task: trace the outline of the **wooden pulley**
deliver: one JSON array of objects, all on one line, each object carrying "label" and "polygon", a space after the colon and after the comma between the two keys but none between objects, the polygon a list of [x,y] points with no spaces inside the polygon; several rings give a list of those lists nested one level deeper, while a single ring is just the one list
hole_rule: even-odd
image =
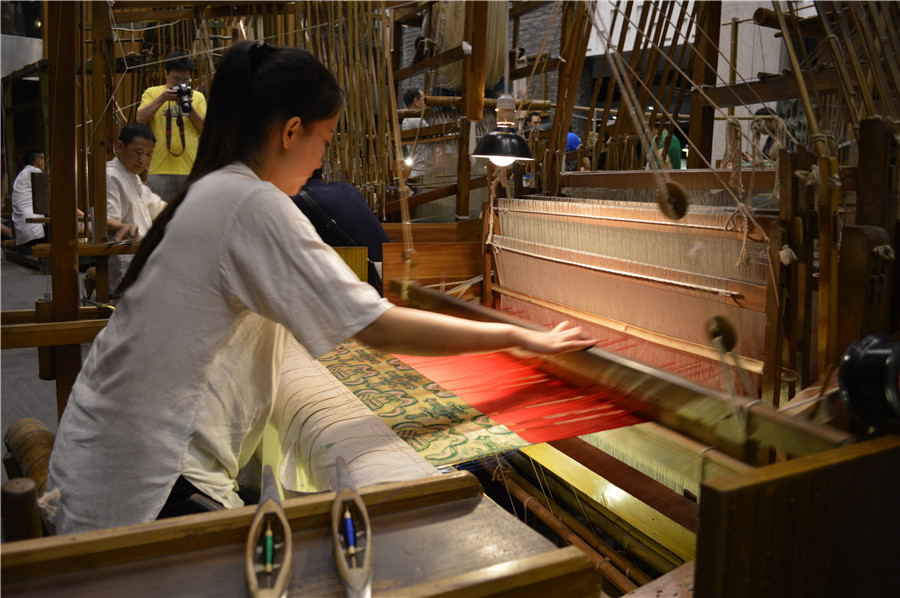
[{"label": "wooden pulley", "polygon": [[662,212],[669,218],[673,220],[679,220],[686,214],[688,205],[688,198],[686,190],[680,184],[669,181],[666,181],[664,189],[660,189],[657,193],[656,200]]},{"label": "wooden pulley", "polygon": [[716,314],[707,320],[707,336],[711,343],[725,353],[732,351],[736,345],[737,341],[737,334],[735,329],[729,320],[724,317]]},{"label": "wooden pulley", "polygon": [[21,472],[35,482],[38,496],[44,493],[49,469],[49,458],[53,447],[55,436],[46,426],[43,422],[34,418],[22,418],[10,425],[4,437],[5,443],[17,461]]},{"label": "wooden pulley", "polygon": [[402,159],[397,159],[392,162],[391,167],[393,174],[399,178],[409,178],[412,170],[412,166]]}]

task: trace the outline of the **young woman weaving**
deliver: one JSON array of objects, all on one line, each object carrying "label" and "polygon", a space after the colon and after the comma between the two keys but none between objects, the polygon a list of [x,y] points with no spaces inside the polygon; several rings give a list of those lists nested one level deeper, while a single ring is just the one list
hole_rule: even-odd
[{"label": "young woman weaving", "polygon": [[280,48],[246,42],[234,45],[225,55],[214,78],[196,160],[185,187],[171,201],[148,232],[119,289],[122,299],[107,326],[97,337],[75,383],[60,425],[50,463],[48,491],[59,490],[55,526],[58,534],[137,523],[192,511],[186,497],[197,491],[229,508],[241,505],[233,480],[255,449],[271,411],[287,335],[292,334],[316,357],[350,337],[379,350],[425,355],[489,352],[517,346],[540,354],[578,350],[594,344],[577,328],[561,325],[549,333],[500,324],[487,324],[394,306],[356,276],[316,234],[312,225],[290,200],[320,163],[337,124],[344,96],[331,73],[312,56],[295,48]]}]

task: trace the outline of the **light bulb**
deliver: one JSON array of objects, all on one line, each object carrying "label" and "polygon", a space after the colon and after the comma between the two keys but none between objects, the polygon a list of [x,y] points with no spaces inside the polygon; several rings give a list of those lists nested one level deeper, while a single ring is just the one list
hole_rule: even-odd
[{"label": "light bulb", "polygon": [[497,166],[504,167],[502,166],[507,166],[514,162],[516,158],[508,156],[490,156],[490,161]]},{"label": "light bulb", "polygon": [[406,165],[411,166],[412,166],[413,162],[412,158],[406,158],[405,161]]}]

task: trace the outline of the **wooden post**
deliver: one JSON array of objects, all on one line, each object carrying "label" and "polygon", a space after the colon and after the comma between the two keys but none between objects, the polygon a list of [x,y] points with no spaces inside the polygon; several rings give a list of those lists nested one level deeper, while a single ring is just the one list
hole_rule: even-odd
[{"label": "wooden post", "polygon": [[[879,117],[861,120],[858,136],[859,146],[867,149],[866,160],[860,164],[858,173],[856,225],[880,227],[886,231],[895,254],[900,250],[897,236],[900,184],[900,178],[897,165],[900,161],[900,127],[888,119]],[[884,303],[888,311],[884,316],[883,329],[885,333],[900,329],[900,307],[896,298],[900,295],[897,287],[897,260],[885,262]]]},{"label": "wooden post", "polygon": [[[53,347],[38,347],[38,375],[41,380],[54,380],[56,376],[55,373]],[[35,301],[35,320],[37,323],[46,322],[52,322],[52,301],[42,298],[37,298]]]},{"label": "wooden post", "polygon": [[[717,74],[719,35],[721,16],[721,1],[701,3],[695,44],[696,54],[694,61],[692,79],[699,85],[715,85]],[[714,108],[701,101],[692,101],[690,118],[691,126],[691,140],[695,150],[689,153],[687,168],[704,168],[707,162],[712,163],[712,152],[714,117]]]},{"label": "wooden post", "polygon": [[470,167],[468,150],[471,126],[471,122],[479,122],[483,119],[484,105],[484,93],[486,62],[487,17],[488,3],[482,0],[466,3],[464,39],[471,43],[473,51],[463,56],[463,74],[462,111],[459,129],[457,176],[458,180],[456,211],[457,216],[467,217],[469,209],[469,195]]},{"label": "wooden post", "polygon": [[[51,178],[51,249],[53,316],[55,323],[78,320],[78,258],[75,248],[77,236],[76,201],[74,194],[76,187],[76,119],[74,98],[76,93],[76,55],[77,25],[80,12],[80,2],[55,2],[46,4],[46,24],[45,45],[48,49],[49,67],[50,143],[48,148]],[[80,345],[63,345],[55,348],[55,360],[57,368],[56,384],[58,416],[62,415],[70,392],[81,366]]]},{"label": "wooden post", "polygon": [[[91,143],[90,174],[90,187],[92,194],[90,203],[93,207],[94,242],[105,242],[107,238],[106,171],[106,163],[111,149],[110,145],[112,137],[112,111],[104,109],[113,92],[112,83],[112,62],[114,58],[114,52],[109,25],[109,4],[94,1],[91,5],[92,13],[92,62],[91,85],[92,95],[91,100],[93,119]],[[109,282],[108,257],[100,255],[97,259],[96,274],[96,292],[98,301],[106,303],[109,299]]]},{"label": "wooden post", "polygon": [[8,542],[42,537],[42,525],[37,503],[37,490],[34,481],[26,477],[21,477],[10,480],[3,485],[1,493],[3,541]]},{"label": "wooden post", "polygon": [[765,358],[763,374],[762,400],[776,408],[780,406],[781,377],[783,364],[784,333],[783,329],[785,302],[785,294],[782,290],[782,277],[788,274],[790,266],[783,266],[780,259],[781,240],[790,241],[789,229],[792,218],[790,195],[792,184],[791,170],[792,164],[789,153],[782,148],[779,152],[779,165],[781,169],[780,210],[779,220],[774,222],[767,232],[769,239],[769,261],[772,266],[772,275],[767,282],[766,289]]},{"label": "wooden post", "polygon": [[471,166],[469,152],[469,147],[472,124],[467,117],[461,116],[459,122],[459,132],[457,148],[458,153],[457,172],[456,215],[460,218],[467,218],[469,210]]},{"label": "wooden post", "polygon": [[819,205],[819,259],[818,344],[817,376],[821,378],[829,365],[838,365],[837,344],[838,254],[836,247],[838,242],[837,216],[840,200],[840,189],[831,184],[831,177],[838,174],[839,168],[836,158],[828,157],[818,157],[819,175],[818,191]]},{"label": "wooden post", "polygon": [[466,4],[466,20],[464,38],[472,45],[472,53],[463,58],[464,96],[464,115],[472,121],[479,122],[483,119],[487,42],[487,26],[488,4],[486,0],[475,0]]}]

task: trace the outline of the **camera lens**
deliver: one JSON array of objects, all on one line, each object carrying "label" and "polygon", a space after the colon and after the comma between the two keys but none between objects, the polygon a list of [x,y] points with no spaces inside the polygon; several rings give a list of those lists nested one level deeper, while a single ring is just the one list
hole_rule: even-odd
[{"label": "camera lens", "polygon": [[192,90],[185,84],[181,84],[176,88],[177,92],[177,102],[183,113],[187,114],[191,112],[192,108],[191,98]]}]

